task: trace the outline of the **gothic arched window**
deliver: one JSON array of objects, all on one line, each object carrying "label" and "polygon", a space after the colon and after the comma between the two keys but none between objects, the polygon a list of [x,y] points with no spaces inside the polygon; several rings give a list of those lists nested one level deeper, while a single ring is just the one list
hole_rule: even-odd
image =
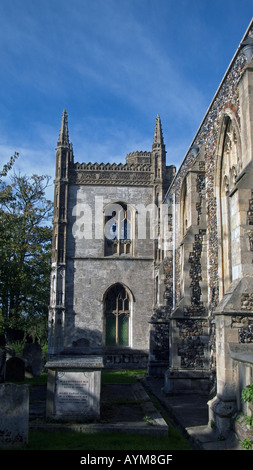
[{"label": "gothic arched window", "polygon": [[129,206],[120,202],[110,204],[106,207],[104,212],[105,216],[104,221],[105,249],[105,256],[116,255],[125,255],[132,254],[132,211]]},{"label": "gothic arched window", "polygon": [[116,284],[109,289],[106,295],[104,303],[105,329],[105,346],[113,346],[124,347],[129,346],[129,334],[130,312],[130,301],[129,296],[124,286],[120,284]]},{"label": "gothic arched window", "polygon": [[217,162],[216,183],[216,193],[218,205],[218,230],[219,242],[218,246],[219,266],[219,285],[220,299],[225,294],[232,281],[237,278],[238,272],[238,253],[239,249],[238,244],[237,235],[239,224],[238,195],[235,191],[237,177],[240,173],[241,169],[240,146],[239,135],[235,119],[233,117],[226,114],[221,125],[220,136],[218,144]]}]

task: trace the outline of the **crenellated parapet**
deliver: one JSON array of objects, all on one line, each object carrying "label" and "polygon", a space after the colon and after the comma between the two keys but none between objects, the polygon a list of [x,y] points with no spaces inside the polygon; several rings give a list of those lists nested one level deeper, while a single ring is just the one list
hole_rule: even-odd
[{"label": "crenellated parapet", "polygon": [[85,184],[108,185],[133,185],[148,186],[153,183],[152,172],[152,166],[148,163],[121,163],[117,164],[103,163],[78,163],[77,161],[71,170],[70,175],[70,182],[73,184]]},{"label": "crenellated parapet", "polygon": [[137,151],[129,153],[128,153],[126,157],[126,163],[129,164],[151,164],[151,158],[152,154],[151,152],[143,151]]}]

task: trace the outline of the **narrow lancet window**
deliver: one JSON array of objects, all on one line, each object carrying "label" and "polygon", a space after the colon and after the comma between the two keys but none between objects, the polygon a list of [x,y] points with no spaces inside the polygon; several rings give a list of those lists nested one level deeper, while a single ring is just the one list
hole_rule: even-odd
[{"label": "narrow lancet window", "polygon": [[125,347],[129,346],[129,332],[130,310],[130,300],[127,292],[125,288],[121,284],[117,284],[112,286],[107,293],[105,300],[105,342],[106,346]]}]

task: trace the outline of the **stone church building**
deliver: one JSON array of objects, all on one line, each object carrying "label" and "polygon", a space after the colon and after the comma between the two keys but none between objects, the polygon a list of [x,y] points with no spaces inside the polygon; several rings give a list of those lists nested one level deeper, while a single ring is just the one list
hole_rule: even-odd
[{"label": "stone church building", "polygon": [[166,164],[166,153],[160,116],[156,117],[152,148],[147,151],[138,151],[128,154],[124,164],[76,163],[70,141],[66,110],[63,114],[56,153],[55,199],[51,288],[51,301],[49,311],[49,357],[102,354],[104,366],[109,368],[146,367],[150,377],[164,376],[164,393],[210,393],[209,407],[211,416],[225,435],[230,418],[241,409],[240,393],[244,386],[251,383],[253,378],[253,112],[253,21],[243,37],[194,138],[179,168]]}]

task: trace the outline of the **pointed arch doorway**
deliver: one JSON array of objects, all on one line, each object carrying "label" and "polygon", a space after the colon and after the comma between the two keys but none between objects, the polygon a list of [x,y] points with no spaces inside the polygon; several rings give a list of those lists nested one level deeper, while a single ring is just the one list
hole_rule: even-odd
[{"label": "pointed arch doorway", "polygon": [[131,308],[132,300],[131,295],[127,288],[122,284],[116,283],[109,288],[105,294],[104,299],[104,342],[106,347],[124,348],[130,346],[131,338],[130,330],[131,320]]}]

